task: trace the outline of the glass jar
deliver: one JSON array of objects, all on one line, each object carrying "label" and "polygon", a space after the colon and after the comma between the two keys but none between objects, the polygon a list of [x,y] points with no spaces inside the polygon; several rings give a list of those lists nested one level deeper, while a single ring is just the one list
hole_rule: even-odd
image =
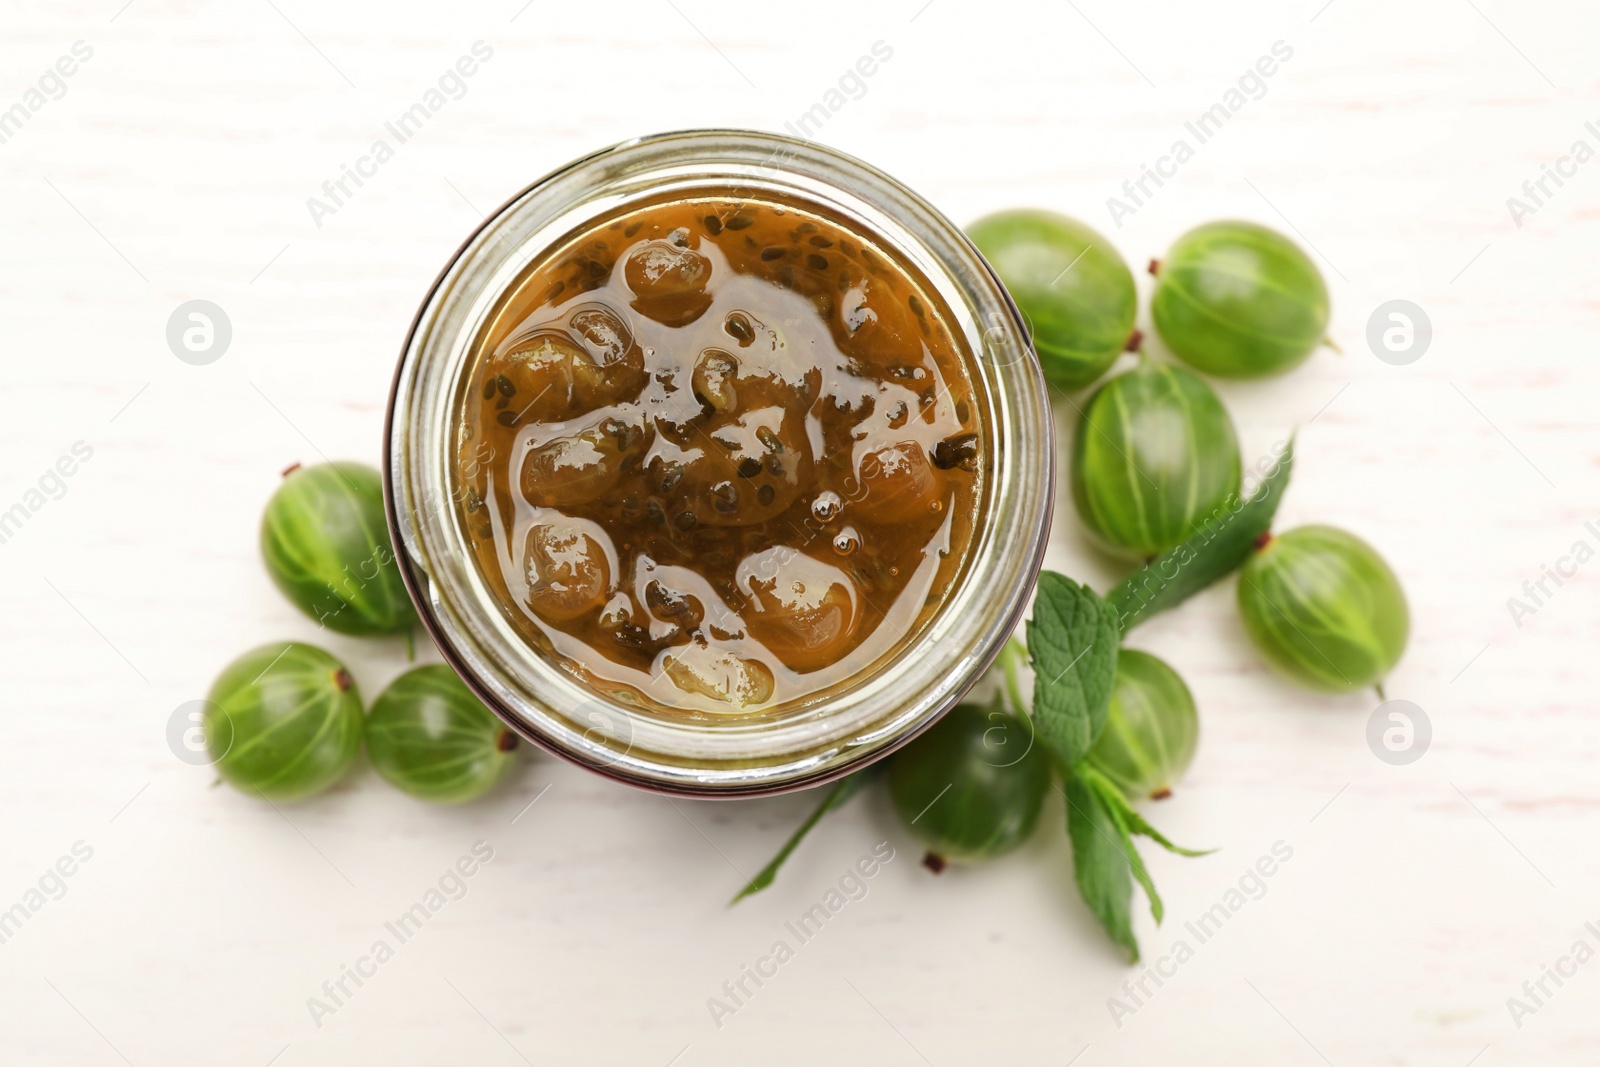
[{"label": "glass jar", "polygon": [[[385,487],[390,525],[401,569],[424,624],[447,661],[490,708],[527,740],[585,767],[643,788],[701,797],[762,795],[816,785],[865,766],[915,737],[969,691],[1011,636],[1030,595],[1046,543],[1055,485],[1053,427],[1045,384],[1018,311],[987,264],[959,228],[909,189],[858,160],[811,142],[751,131],[701,129],[634,139],[584,157],[541,179],[495,211],[462,246],[438,277],[415,318],[396,373],[386,424]],[[953,312],[950,326],[966,344],[985,436],[983,491],[966,564],[921,629],[890,655],[819,698],[708,723],[601,695],[537,651],[512,627],[476,567],[466,531],[452,502],[457,396],[483,330],[498,301],[532,265],[570,234],[633,203],[715,188],[759,197],[808,200],[884,239],[921,272]]]}]

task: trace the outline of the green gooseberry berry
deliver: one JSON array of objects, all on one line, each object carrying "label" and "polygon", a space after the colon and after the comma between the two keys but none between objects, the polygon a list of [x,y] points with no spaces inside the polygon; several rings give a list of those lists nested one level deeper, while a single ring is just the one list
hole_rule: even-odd
[{"label": "green gooseberry berry", "polygon": [[1164,259],[1150,265],[1158,280],[1151,304],[1152,319],[1161,338],[1177,356],[1200,371],[1222,377],[1255,378],[1278,374],[1302,362],[1325,339],[1330,312],[1328,292],[1320,271],[1300,247],[1272,229],[1247,221],[1219,221],[1199,226],[1178,238]]},{"label": "green gooseberry berry", "polygon": [[1265,540],[1241,569],[1237,597],[1245,629],[1267,658],[1290,675],[1312,687],[1332,691],[1348,691],[1378,685],[1402,656],[1410,630],[1407,600],[1396,576],[1377,552],[1363,540],[1338,528],[1311,524]]},{"label": "green gooseberry berry", "polygon": [[1077,512],[1094,538],[1113,553],[1140,559],[1153,557],[1183,541],[1209,522],[1219,520],[1241,485],[1240,453],[1232,421],[1218,397],[1202,379],[1181,367],[1144,360],[1136,367],[1107,381],[1086,403],[1076,429],[1069,481]]},{"label": "green gooseberry berry", "polygon": [[384,779],[413,796],[440,803],[461,803],[481,796],[502,779],[514,762],[518,737],[486,708],[447,665],[432,665],[411,669],[391,683],[374,702],[367,724],[367,748],[373,766]]},{"label": "green gooseberry berry", "polygon": [[893,758],[887,775],[891,801],[903,824],[928,849],[927,865],[938,872],[947,861],[972,863],[994,858],[1018,848],[1034,830],[1052,774],[1042,744],[1036,742],[1030,724],[1010,713],[961,703]]},{"label": "green gooseberry berry", "polygon": [[1107,721],[1088,758],[1119,787],[1130,800],[1160,799],[1170,795],[1172,785],[1186,773],[1197,748],[1199,721],[1192,695],[1178,673],[1158,657],[1125,647],[1119,651]]},{"label": "green gooseberry berry", "polygon": [[337,462],[292,469],[269,501],[261,525],[261,547],[268,572],[279,589],[306,614],[336,632],[361,636],[408,631],[417,617],[398,570],[386,522],[380,474],[369,466],[350,462]]},{"label": "green gooseberry berry", "polygon": [[1068,217],[1044,210],[1020,209],[991,214],[968,226],[968,235],[991,264],[1029,324],[1035,349],[1047,379],[1064,389],[1085,387],[1103,375],[1133,338],[1138,300],[1131,271],[1110,241],[1086,225]]},{"label": "green gooseberry berry", "polygon": [[340,661],[318,648],[297,642],[265,645],[243,654],[224,669],[209,691],[202,727],[209,755],[222,778],[243,792],[256,793],[272,801],[301,799],[322,792],[347,772],[359,752],[364,724],[360,695],[351,675]]}]

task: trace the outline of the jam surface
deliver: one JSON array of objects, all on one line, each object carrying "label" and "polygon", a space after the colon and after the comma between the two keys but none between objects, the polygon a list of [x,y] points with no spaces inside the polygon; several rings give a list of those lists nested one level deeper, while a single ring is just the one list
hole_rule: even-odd
[{"label": "jam surface", "polygon": [[918,633],[960,572],[972,535],[986,464],[969,353],[932,288],[880,239],[804,203],[712,194],[629,209],[575,234],[536,261],[500,303],[462,380],[454,502],[484,580],[531,647],[612,697],[698,716],[769,710],[840,686]]}]

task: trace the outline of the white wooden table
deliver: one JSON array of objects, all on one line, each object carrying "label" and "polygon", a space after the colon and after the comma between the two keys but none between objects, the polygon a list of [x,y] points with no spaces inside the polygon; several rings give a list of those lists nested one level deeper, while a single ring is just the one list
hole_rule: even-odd
[{"label": "white wooden table", "polygon": [[[796,8],[703,0],[600,4],[316,4],[303,0],[18,0],[0,13],[0,111],[5,225],[0,251],[0,510],[26,510],[1,545],[0,906],[28,913],[0,947],[0,1062],[22,1064],[630,1064],[999,1063],[1317,1065],[1593,1064],[1600,1044],[1600,962],[1588,961],[1516,1019],[1507,1004],[1582,941],[1600,951],[1600,721],[1596,718],[1597,561],[1584,565],[1517,626],[1506,603],[1581,540],[1600,548],[1600,364],[1595,357],[1599,163],[1573,163],[1518,227],[1506,203],[1581,141],[1600,149],[1596,9],[1574,2],[1309,0],[1218,4],[826,3]],[[456,811],[421,807],[363,770],[323,799],[278,811],[221,787],[168,749],[166,723],[237,652],[272,639],[318,635],[271,587],[258,560],[255,525],[282,467],[327,456],[377,461],[387,380],[411,314],[436,271],[485,210],[569,157],[638,133],[708,124],[783,129],[823,103],[811,134],[895,173],[960,220],[1021,203],[1073,212],[1106,232],[1137,267],[1193,223],[1238,215],[1294,232],[1317,252],[1334,294],[1339,343],[1284,380],[1221,387],[1251,458],[1299,425],[1300,461],[1281,524],[1336,522],[1376,543],[1405,579],[1415,635],[1389,690],[1427,710],[1433,746],[1409,767],[1380,762],[1363,739],[1373,698],[1313,696],[1270,674],[1242,635],[1227,585],[1140,629],[1132,641],[1178,666],[1203,708],[1203,746],[1189,778],[1152,816],[1176,839],[1221,850],[1199,861],[1148,853],[1170,917],[1137,930],[1152,963],[1187,939],[1195,952],[1116,1023],[1107,1003],[1144,972],[1124,966],[1075,897],[1059,802],[1021,855],[934,879],[877,794],[829,820],[771,891],[729,912],[722,904],[814,801],[803,796],[733,804],[666,802],[537,757],[493,798]],[[1118,228],[1106,207],[1281,40],[1293,55]],[[331,213],[307,208],[482,40],[493,54]],[[1395,297],[1417,302],[1433,321],[1432,348],[1407,367],[1380,363],[1363,340],[1370,312]],[[382,965],[361,962],[394,921],[480,840],[494,856]],[[210,366],[181,363],[165,342],[167,318],[189,299],[213,300],[232,321],[231,347]],[[785,929],[881,841],[896,856],[805,945]],[[1280,840],[1293,857],[1202,946],[1184,932]],[[323,638],[371,696],[406,665],[398,643]],[[1117,573],[1085,547],[1064,503],[1049,563],[1104,588]],[[796,951],[732,1016],[707,1007],[781,938]],[[371,975],[318,1020],[307,1004],[358,964]],[[880,40],[893,53],[870,78],[831,88]]]}]

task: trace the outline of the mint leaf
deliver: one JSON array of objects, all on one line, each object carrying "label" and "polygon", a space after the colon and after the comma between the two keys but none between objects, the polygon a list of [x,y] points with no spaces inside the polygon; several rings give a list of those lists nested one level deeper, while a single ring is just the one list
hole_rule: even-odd
[{"label": "mint leaf", "polygon": [[1250,555],[1258,538],[1269,530],[1294,466],[1292,438],[1273,470],[1248,501],[1205,527],[1182,543],[1160,555],[1112,589],[1106,596],[1124,632],[1155,614],[1170,609],[1242,566]]},{"label": "mint leaf", "polygon": [[1187,857],[1199,857],[1211,854],[1216,849],[1195,850],[1177,846],[1157,830],[1134,809],[1130,806],[1125,806],[1126,817],[1124,821],[1131,833],[1141,835],[1154,841],[1169,852]]},{"label": "mint leaf", "polygon": [[1113,795],[1108,795],[1092,781],[1089,786],[1105,806],[1108,815],[1118,831],[1119,843],[1131,873],[1145,891],[1153,919],[1159,925],[1164,917],[1164,904],[1142,859],[1133,844],[1127,816],[1134,813],[1120,793],[1112,785]]},{"label": "mint leaf", "polygon": [[1135,834],[1149,837],[1171,851],[1188,856],[1207,854],[1180,848],[1156,831],[1131,805],[1113,781],[1086,760],[1068,771],[1065,793],[1068,805],[1068,830],[1073,846],[1075,876],[1081,895],[1112,939],[1130,950],[1134,962],[1138,961],[1138,947],[1131,930],[1132,884],[1136,880],[1146,893],[1153,918],[1159,924],[1164,920],[1164,904],[1132,839]]},{"label": "mint leaf", "polygon": [[828,788],[821,802],[788,839],[775,856],[729,903],[729,908],[741,900],[770,886],[784,862],[824,815],[843,806],[866,784],[883,770],[887,761],[880,762],[841,779]]},{"label": "mint leaf", "polygon": [[1131,962],[1139,962],[1139,949],[1131,926],[1132,866],[1127,857],[1133,850],[1126,834],[1117,826],[1097,793],[1080,776],[1068,774],[1064,786],[1067,808],[1067,827],[1072,845],[1075,879],[1081,895],[1093,914],[1113,940],[1128,951]]},{"label": "mint leaf", "polygon": [[1090,589],[1054,572],[1046,571],[1039,576],[1033,613],[1026,627],[1028,649],[1035,671],[1033,722],[1062,765],[1070,768],[1087,754],[1106,722],[1120,638],[1115,610]]},{"label": "mint leaf", "polygon": [[1144,836],[1154,841],[1170,852],[1188,857],[1198,857],[1208,855],[1217,850],[1193,850],[1176,845],[1157,830],[1129,803],[1125,795],[1110,777],[1089,759],[1072,768],[1075,773],[1088,779],[1092,788],[1101,793],[1130,834]]}]

